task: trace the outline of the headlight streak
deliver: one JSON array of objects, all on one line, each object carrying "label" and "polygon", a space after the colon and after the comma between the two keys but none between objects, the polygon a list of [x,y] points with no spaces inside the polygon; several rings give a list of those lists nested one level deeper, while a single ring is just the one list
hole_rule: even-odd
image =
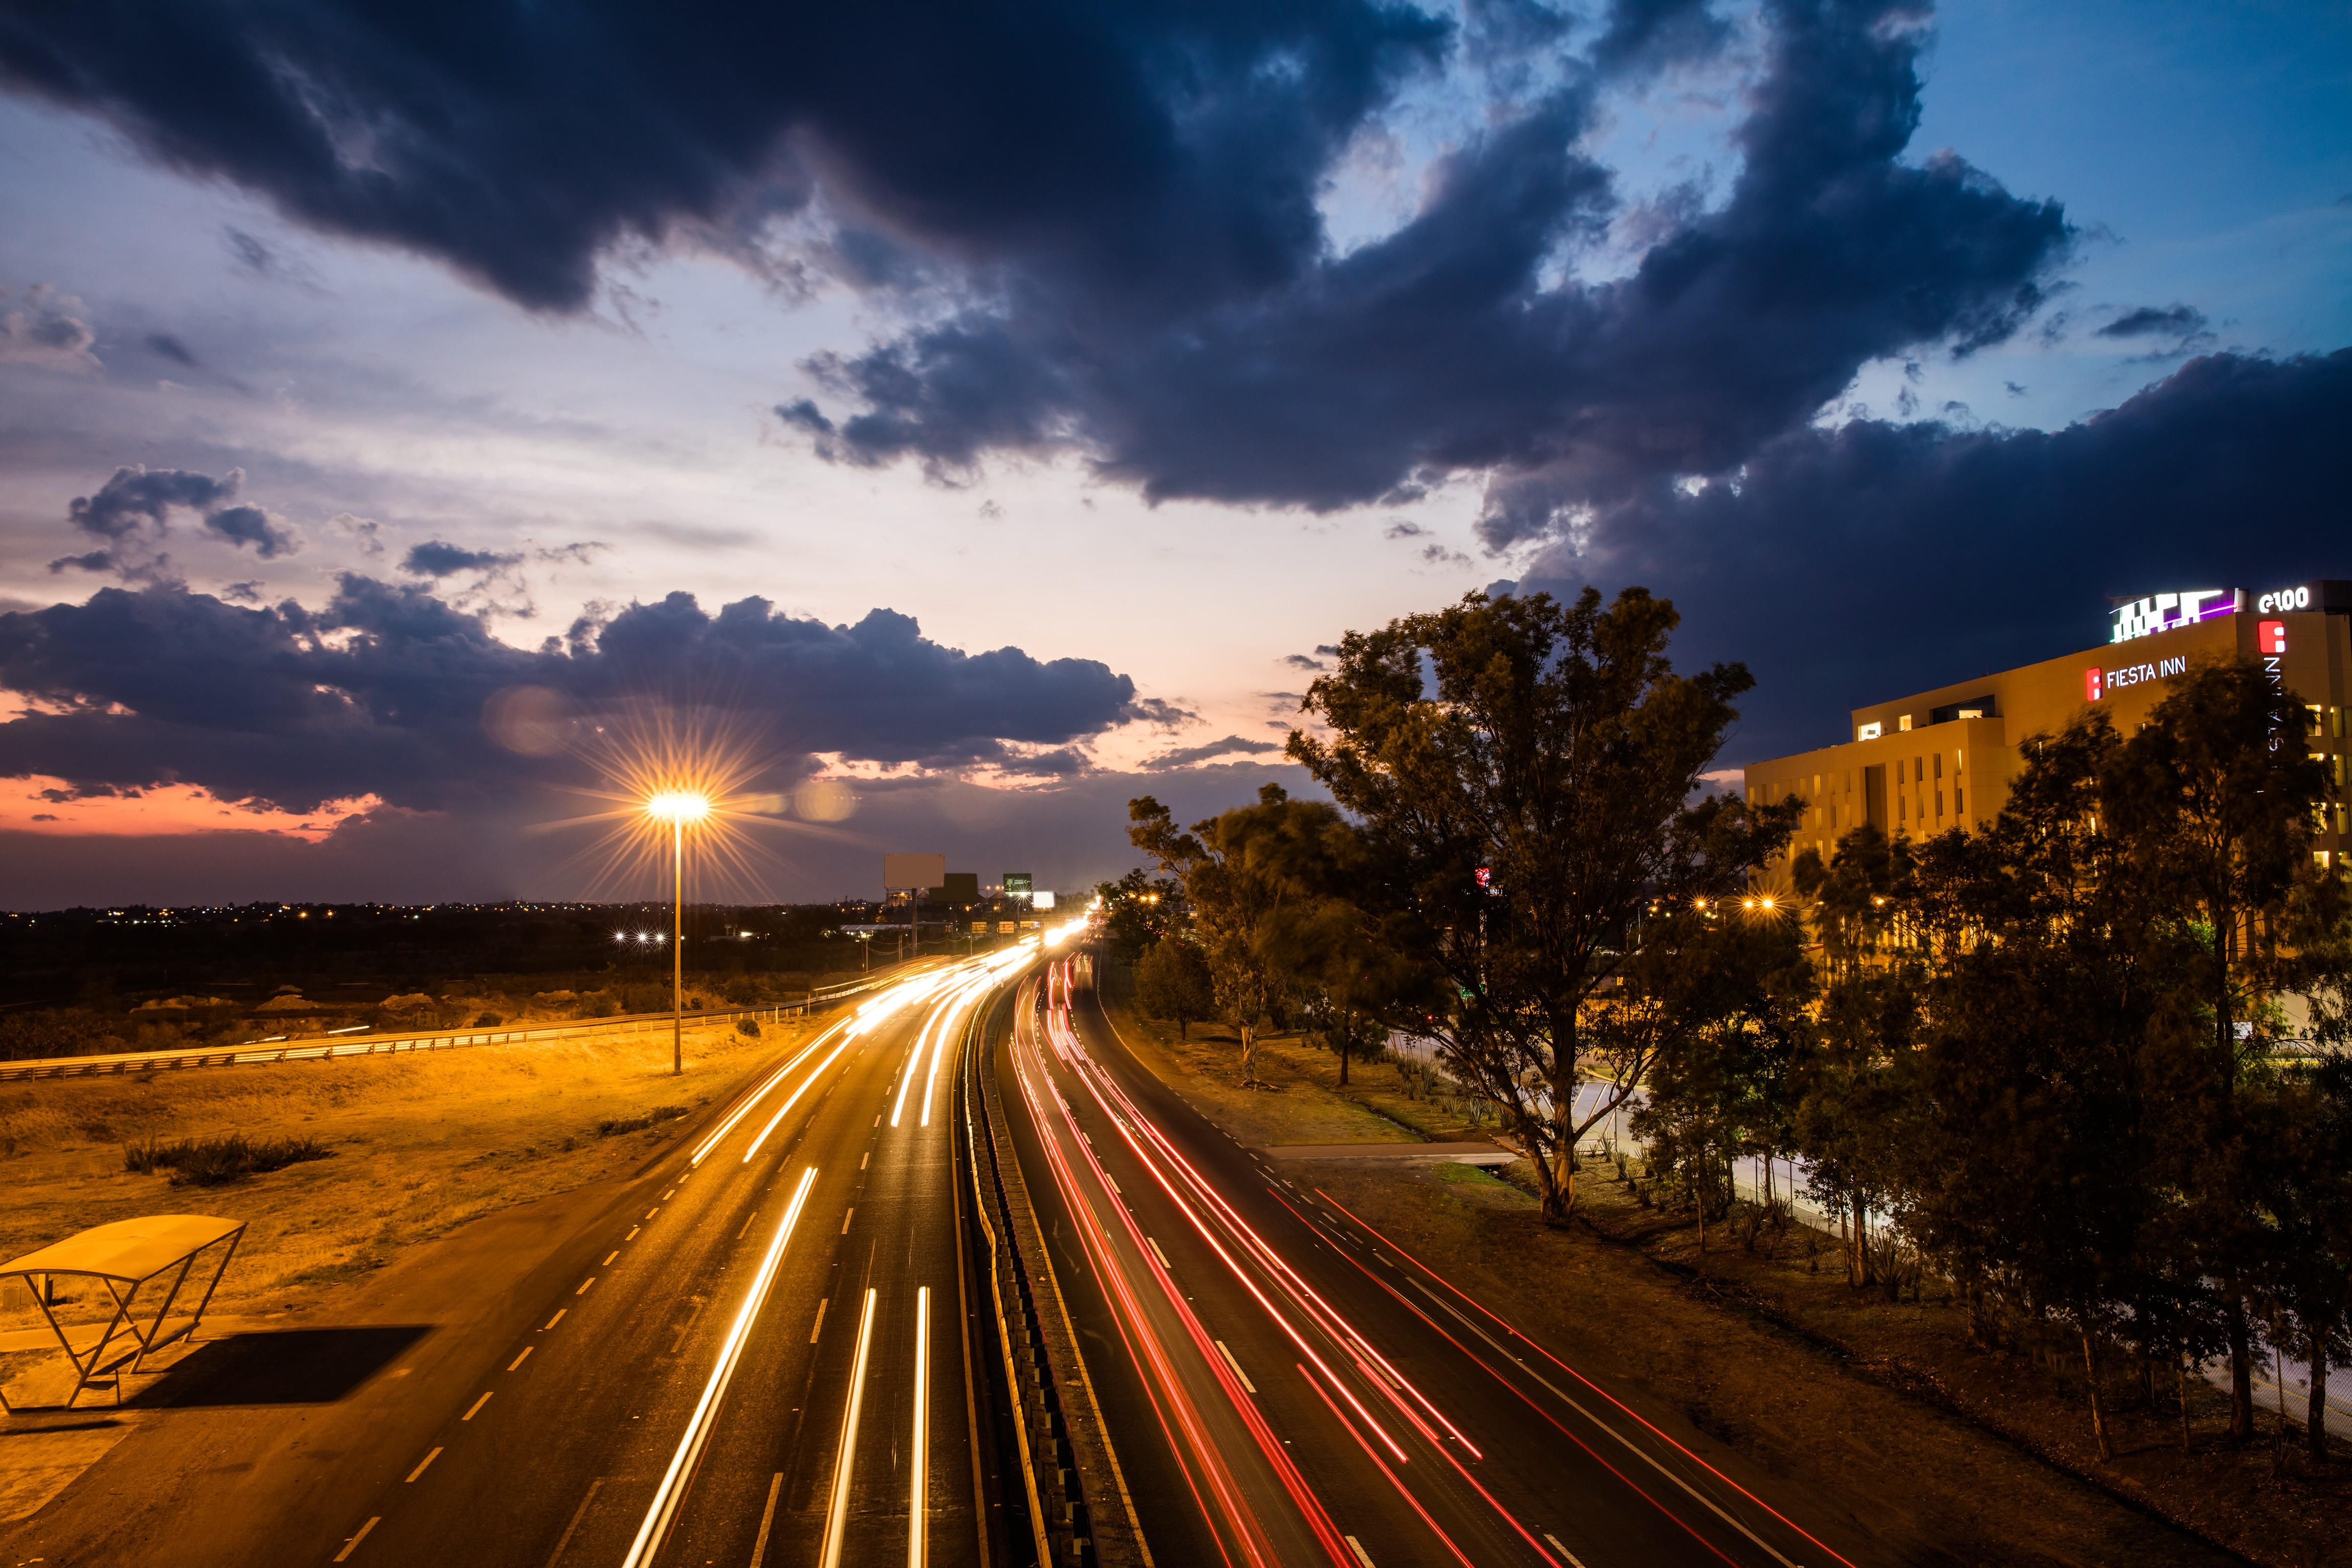
[{"label": "headlight streak", "polygon": [[768,1138],[800,1098],[817,1082],[847,1047],[849,1040],[845,1038],[803,1082],[782,1103],[746,1149],[740,1163],[747,1164],[756,1155]]},{"label": "headlight streak", "polygon": [[[1163,1391],[1173,1404],[1198,1467],[1217,1497],[1228,1528],[1252,1562],[1268,1565],[1276,1559],[1261,1523],[1255,1518],[1146,1315],[1057,1142],[1048,1135],[1040,1142],[1100,1278],[1109,1282],[1148,1350],[1150,1368],[1136,1363],[1157,1409]],[[1338,1568],[1355,1568],[1355,1562],[1327,1511],[1253,1400],[1240,1388],[1181,1291],[1156,1267],[1151,1265],[1166,1301],[1316,1539]],[[1047,1081],[1043,1091],[1059,1109],[1073,1143],[1085,1151],[1098,1182],[1104,1175],[1075,1121],[1071,1108]],[[1025,1071],[1017,1076],[1039,1127],[1049,1125],[1037,1085]],[[1113,1204],[1139,1256],[1150,1255],[1139,1230],[1123,1205]],[[1016,1031],[1016,1043],[1026,1043],[1042,1067],[1034,1035]],[[1031,1010],[1024,1007],[1020,1015],[1025,1025]],[[1171,1451],[1182,1456],[1171,1435]],[[1211,1520],[1213,1538],[1222,1536]]]},{"label": "headlight streak", "polygon": [[[1503,1332],[1531,1350],[1592,1391],[1595,1395],[1608,1402],[1664,1442],[1728,1488],[1734,1490],[1795,1533],[1831,1556],[1847,1568],[1855,1568],[1850,1561],[1791,1521],[1736,1481],[1655,1426],[1646,1418],[1576,1370],[1560,1360],[1545,1348],[1519,1332],[1515,1326],[1460,1290],[1441,1275],[1431,1270],[1411,1252],[1394,1244],[1385,1235],[1347,1208],[1328,1194],[1318,1188],[1316,1193],[1334,1208],[1392,1251],[1451,1292],[1496,1323]],[[1685,1479],[1666,1468],[1654,1457],[1640,1448],[1613,1427],[1600,1419],[1580,1403],[1520,1363],[1500,1345],[1486,1335],[1486,1334],[1457,1312],[1454,1314],[1471,1331],[1479,1334],[1481,1338],[1486,1338],[1489,1344],[1518,1365],[1556,1397],[1590,1421],[1601,1430],[1607,1433],[1622,1446],[1641,1458],[1654,1469],[1704,1505],[1778,1561],[1790,1568],[1795,1568],[1790,1559],[1764,1542],[1744,1524],[1728,1514],[1720,1507],[1695,1488]],[[1481,1359],[1464,1347],[1465,1354],[1471,1354],[1472,1359],[1486,1369],[1507,1386],[1513,1388],[1524,1401],[1542,1414],[1557,1427],[1565,1433],[1568,1429],[1548,1412],[1543,1412],[1540,1406],[1508,1379],[1496,1373]],[[1385,1282],[1377,1281],[1377,1275],[1372,1277],[1393,1295],[1397,1295],[1392,1287],[1386,1286]],[[1663,1504],[1659,1504],[1662,1511],[1668,1512],[1669,1517],[1675,1517],[1670,1511],[1664,1510]],[[1420,1313],[1423,1317],[1426,1322],[1426,1313]],[[1396,1298],[1404,1301],[1401,1295]],[[1433,1301],[1437,1300],[1433,1293]],[[1614,1467],[1610,1467],[1614,1474]],[[1686,1523],[1684,1528],[1690,1529]],[[1629,1486],[1633,1484],[1628,1479]],[[1418,1314],[1418,1308],[1413,1309]],[[1411,1308],[1409,1301],[1406,1305]],[[1363,1266],[1358,1263],[1360,1269]]]},{"label": "headlight streak", "polygon": [[[1048,1032],[1067,1037],[1055,1045],[1142,1164],[1250,1294],[1402,1462],[1406,1455],[1236,1263],[1165,1175],[1162,1162],[1179,1171],[1192,1190],[1318,1326],[1347,1350],[1368,1383],[1379,1389],[1431,1446],[1543,1561],[1559,1568],[1559,1561],[1539,1542],[1534,1533],[1481,1484],[1397,1395],[1399,1386],[1411,1394],[1475,1458],[1480,1452],[1365,1337],[1325,1301],[1231,1207],[1088,1055],[1066,1022],[1066,1011],[1048,1015]],[[1418,1500],[1406,1498],[1426,1518]],[[1402,1492],[1402,1483],[1382,1467]],[[1384,1377],[1372,1370],[1374,1364],[1388,1375]]]},{"label": "headlight streak", "polygon": [[914,1418],[910,1457],[912,1475],[909,1524],[908,1568],[924,1568],[927,1551],[927,1470],[929,1345],[931,1290],[928,1285],[919,1288],[914,1368]]},{"label": "headlight streak", "polygon": [[715,1146],[746,1117],[757,1103],[826,1040],[851,1021],[845,1019],[835,1022],[741,1099],[738,1105],[720,1124],[689,1156],[689,1168],[697,1167]]},{"label": "headlight streak", "polygon": [[864,1381],[869,1357],[877,1292],[870,1287],[866,1293],[856,1344],[838,1459],[831,1496],[821,1561],[822,1568],[840,1568]]},{"label": "headlight streak", "polygon": [[713,1371],[625,1561],[623,1568],[637,1568],[650,1561],[673,1518],[684,1487],[705,1444],[719,1405],[733,1375],[750,1330],[765,1300],[816,1176],[814,1166],[806,1167],[719,1351]]}]

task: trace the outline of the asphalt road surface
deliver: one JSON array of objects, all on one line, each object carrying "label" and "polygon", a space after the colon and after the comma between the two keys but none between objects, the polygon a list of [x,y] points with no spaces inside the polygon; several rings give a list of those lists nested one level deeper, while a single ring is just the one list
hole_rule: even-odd
[{"label": "asphalt road surface", "polygon": [[1608,1568],[1668,1563],[1820,1568],[1873,1560],[1868,1542],[1806,1511],[1675,1418],[1580,1373],[1449,1283],[1441,1260],[1412,1259],[1313,1189],[1275,1174],[1131,1058],[1068,958],[1024,981],[1013,1032],[995,1055],[1016,1145],[1155,1563],[1396,1568],[1420,1563]]},{"label": "asphalt road surface", "polygon": [[630,1568],[646,1563],[765,1565],[979,1563],[987,1504],[980,1499],[965,1348],[967,1284],[959,1269],[949,1114],[962,1025],[1036,955],[1033,946],[987,964],[954,965],[880,993],[761,1078],[641,1187],[643,1200],[611,1217],[576,1278],[555,1281],[517,1336],[431,1427],[383,1452],[375,1494],[319,1550],[288,1561]]}]

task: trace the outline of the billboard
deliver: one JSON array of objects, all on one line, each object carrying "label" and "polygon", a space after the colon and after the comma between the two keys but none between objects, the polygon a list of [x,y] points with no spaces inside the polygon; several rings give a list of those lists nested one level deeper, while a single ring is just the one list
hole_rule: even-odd
[{"label": "billboard", "polygon": [[942,886],[946,877],[944,854],[886,853],[882,883],[886,891],[912,889],[928,890]]},{"label": "billboard", "polygon": [[1033,894],[1033,908],[1039,911],[1053,910],[1056,905],[1056,894],[1052,890],[1038,890]]},{"label": "billboard", "polygon": [[943,881],[936,885],[940,886],[943,901],[951,905],[968,906],[978,903],[980,898],[977,873],[944,873]]},{"label": "billboard", "polygon": [[1003,892],[1009,898],[1027,899],[1032,895],[1034,885],[1034,873],[1007,872],[1003,874]]}]

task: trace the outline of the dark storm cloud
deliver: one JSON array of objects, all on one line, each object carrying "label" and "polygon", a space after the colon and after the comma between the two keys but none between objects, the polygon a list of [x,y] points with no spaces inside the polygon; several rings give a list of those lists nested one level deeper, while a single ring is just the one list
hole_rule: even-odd
[{"label": "dark storm cloud", "polygon": [[2141,307],[2128,311],[2097,329],[2095,335],[2113,339],[2141,337],[2183,337],[2200,331],[2208,325],[2204,313],[2186,305],[2177,304],[2167,308]]},{"label": "dark storm cloud", "polygon": [[1730,758],[1766,757],[1843,738],[1845,709],[2076,651],[2105,641],[2107,599],[2198,587],[2263,588],[2352,574],[2343,520],[2352,473],[2352,350],[2278,361],[2223,354],[2195,360],[2115,409],[2053,433],[1864,421],[1789,433],[1759,449],[1736,479],[1696,490],[1664,482],[1622,497],[1589,516],[1577,546],[1554,545],[1517,582],[1520,591],[1642,583],[1673,599],[1685,616],[1676,661],[1741,658],[1760,679]]},{"label": "dark storm cloud", "polygon": [[[1766,6],[1766,62],[1737,137],[1742,171],[1720,206],[1675,215],[1624,278],[1596,284],[1558,278],[1560,261],[1601,246],[1620,206],[1612,173],[1577,151],[1591,122],[1593,88],[1570,85],[1507,120],[1441,166],[1421,213],[1394,233],[1340,256],[1318,247],[1274,281],[1162,308],[1113,277],[1016,271],[1003,306],[978,306],[852,356],[820,356],[813,368],[856,412],[803,411],[834,425],[816,444],[829,456],[876,464],[908,457],[952,473],[991,451],[1080,447],[1103,472],[1151,496],[1342,507],[1446,470],[1491,470],[1490,525],[1515,538],[1546,533],[1574,506],[1658,475],[1725,472],[1762,443],[1807,422],[1874,359],[1939,350],[1963,355],[2009,337],[2041,306],[2051,274],[2071,255],[2074,234],[2056,204],[2020,199],[1951,154],[1904,161],[1919,112],[1921,35],[1908,5],[1778,0]],[[1618,16],[1629,50],[1705,20],[1693,7],[1656,6]]]},{"label": "dark storm cloud", "polygon": [[274,520],[258,507],[238,506],[217,510],[204,517],[204,528],[237,546],[250,546],[257,557],[268,559],[292,553],[300,548],[299,538],[290,528]]},{"label": "dark storm cloud", "polygon": [[194,368],[197,362],[194,354],[179,339],[168,333],[155,332],[146,335],[145,343],[151,350],[184,367]]},{"label": "dark storm cloud", "polygon": [[1402,74],[1440,52],[1448,29],[1417,11],[1355,0],[1269,0],[1234,5],[891,3],[817,8],[694,0],[659,8],[616,3],[551,6],[501,0],[469,8],[462,26],[429,6],[239,5],[232,0],[128,0],[16,12],[0,22],[0,70],[18,87],[107,118],[162,162],[244,184],[310,225],[438,256],[534,308],[576,309],[592,293],[597,257],[614,245],[790,212],[806,199],[814,171],[880,227],[968,259],[1049,251],[1149,276],[1146,287],[1187,293],[1280,274],[1313,241],[1315,184],[1327,160]]},{"label": "dark storm cloud", "polygon": [[412,574],[439,579],[467,570],[493,570],[517,564],[522,558],[518,554],[468,549],[436,539],[412,546],[402,561],[402,570]]},{"label": "dark storm cloud", "polygon": [[1219,740],[1188,747],[1174,749],[1151,757],[1145,763],[1146,768],[1160,769],[1183,768],[1234,754],[1260,754],[1282,750],[1282,743],[1251,739],[1238,736],[1230,736]]},{"label": "dark storm cloud", "polygon": [[[915,464],[952,480],[994,455],[1075,452],[1149,496],[1330,508],[1410,492],[1449,471],[1492,472],[1491,521],[1514,536],[1542,535],[1578,504],[1661,474],[1718,473],[1811,417],[1871,360],[1997,343],[2035,310],[2074,235],[2056,204],[2019,199],[1951,154],[1909,160],[1925,35],[1913,0],[1765,0],[1762,63],[1737,140],[1740,173],[1719,204],[1652,203],[1633,274],[1582,282],[1579,261],[1624,236],[1614,176],[1582,152],[1602,95],[1719,47],[1726,26],[1698,0],[1619,0],[1588,29],[1534,0],[1481,0],[1461,35],[1486,80],[1485,131],[1434,171],[1423,208],[1398,231],[1341,255],[1317,207],[1343,155],[1458,47],[1452,23],[1376,0],[1278,0],[1229,6],[891,4],[808,11],[709,2],[676,6],[484,5],[454,28],[429,8],[124,2],[23,11],[0,23],[0,75],[109,120],[163,162],[238,182],[311,225],[436,256],[532,308],[582,308],[602,255],[632,243],[697,240],[763,267],[818,267],[904,306],[919,327],[807,362],[824,392],[776,403],[780,421],[837,461]],[[814,211],[822,235],[780,259],[772,220]]]},{"label": "dark storm cloud", "polygon": [[559,709],[592,719],[641,697],[683,693],[730,713],[795,768],[808,752],[947,767],[990,761],[1065,772],[1083,758],[1018,758],[1006,743],[1059,747],[1121,722],[1135,694],[1131,681],[1090,660],[1037,661],[1015,647],[970,654],[924,639],[913,619],[882,609],[846,627],[787,617],[753,597],[707,613],[686,593],[628,607],[602,625],[579,624],[569,642],[528,651],[496,640],[479,617],[452,607],[426,587],[347,575],[329,605],[243,609],[174,584],[100,591],[85,604],[0,614],[0,688],[39,699],[44,709],[0,725],[0,777],[50,774],[80,789],[186,782],[225,798],[308,812],[325,801],[373,792],[394,806],[433,810],[492,797],[523,783],[577,779],[572,757],[531,758],[501,748],[484,729],[484,709],[495,694],[521,685],[546,688]]},{"label": "dark storm cloud", "polygon": [[223,504],[235,496],[243,477],[237,470],[218,480],[205,474],[175,469],[150,470],[140,466],[119,468],[95,495],[74,498],[68,508],[68,519],[78,530],[106,539],[120,540],[144,530],[160,531],[165,525],[168,512],[175,507],[201,510]]},{"label": "dark storm cloud", "polygon": [[1648,73],[1714,54],[1729,37],[1729,25],[1709,12],[1706,0],[1618,0],[1592,52],[1595,64],[1604,70],[1621,73]]},{"label": "dark storm cloud", "polygon": [[244,479],[238,469],[218,478],[189,470],[120,467],[95,494],[72,500],[67,518],[74,529],[103,542],[100,548],[51,560],[48,570],[58,574],[68,568],[115,574],[128,580],[154,583],[172,580],[176,573],[164,546],[173,511],[195,511],[205,532],[237,548],[250,548],[260,559],[272,559],[299,551],[302,542],[297,531],[257,507],[231,504]]}]

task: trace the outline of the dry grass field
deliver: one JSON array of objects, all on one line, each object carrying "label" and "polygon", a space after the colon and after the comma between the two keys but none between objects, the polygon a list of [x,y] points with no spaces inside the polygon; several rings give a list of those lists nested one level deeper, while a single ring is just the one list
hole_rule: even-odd
[{"label": "dry grass field", "polygon": [[[809,1028],[790,1020],[751,1039],[724,1025],[688,1030],[684,1077],[673,1077],[666,1027],[416,1055],[20,1083],[0,1087],[0,1179],[10,1197],[0,1212],[0,1258],[13,1257],[102,1222],[156,1213],[195,1212],[251,1221],[213,1309],[223,1315],[305,1310],[409,1248],[488,1213],[633,1169],[680,1130],[673,1118],[632,1131],[599,1132],[599,1123],[629,1122],[671,1107],[692,1112]],[[147,1141],[226,1137],[318,1139],[331,1155],[219,1186],[173,1186],[169,1171],[128,1171],[124,1146]],[[38,1324],[29,1293],[12,1284],[0,1302],[0,1329]]]}]

